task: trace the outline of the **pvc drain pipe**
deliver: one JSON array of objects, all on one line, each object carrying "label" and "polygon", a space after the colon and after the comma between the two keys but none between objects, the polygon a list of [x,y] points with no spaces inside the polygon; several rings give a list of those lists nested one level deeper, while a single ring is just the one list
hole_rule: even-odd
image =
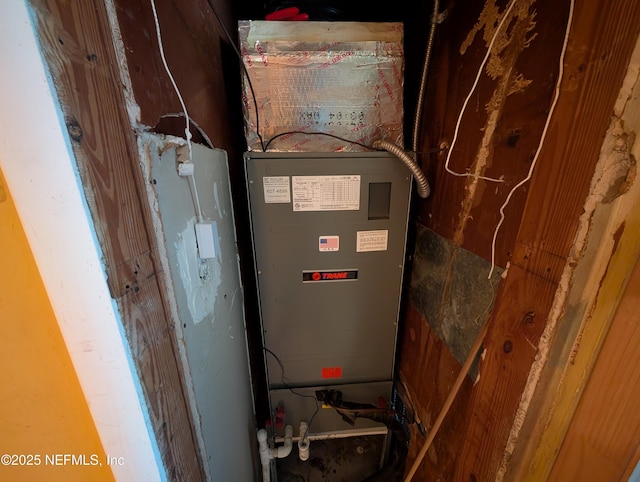
[{"label": "pvc drain pipe", "polygon": [[259,450],[262,468],[263,470],[263,482],[270,482],[270,464],[272,459],[277,458],[283,458],[289,456],[292,450],[293,427],[290,425],[285,426],[285,432],[284,445],[274,448],[270,448],[267,441],[268,437],[266,429],[260,429],[257,433],[257,437],[259,444]]},{"label": "pvc drain pipe", "polygon": [[309,426],[307,422],[302,421],[299,428],[300,438],[298,441],[298,447],[299,459],[302,461],[307,461],[309,458],[309,453],[310,441],[308,437],[308,430]]}]

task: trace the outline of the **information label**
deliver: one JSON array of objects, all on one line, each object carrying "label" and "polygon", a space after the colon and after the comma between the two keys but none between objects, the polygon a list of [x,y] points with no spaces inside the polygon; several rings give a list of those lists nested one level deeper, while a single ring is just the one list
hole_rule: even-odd
[{"label": "information label", "polygon": [[373,230],[369,231],[357,231],[357,242],[356,251],[359,252],[386,251],[388,244],[388,230]]},{"label": "information label", "polygon": [[337,176],[292,176],[293,206],[293,211],[321,211],[360,210],[360,175],[341,175]]},{"label": "information label", "polygon": [[263,177],[263,186],[265,203],[291,203],[291,194],[290,189],[289,176],[272,176],[266,177]]}]

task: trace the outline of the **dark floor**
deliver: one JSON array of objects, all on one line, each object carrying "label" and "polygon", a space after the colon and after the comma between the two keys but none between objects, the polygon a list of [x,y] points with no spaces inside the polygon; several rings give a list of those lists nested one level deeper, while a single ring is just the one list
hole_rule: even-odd
[{"label": "dark floor", "polygon": [[309,459],[305,462],[300,461],[298,457],[297,444],[293,443],[294,449],[289,457],[277,460],[278,482],[358,482],[362,481],[379,470],[385,439],[383,435],[374,436],[358,437],[318,441],[311,442]]}]

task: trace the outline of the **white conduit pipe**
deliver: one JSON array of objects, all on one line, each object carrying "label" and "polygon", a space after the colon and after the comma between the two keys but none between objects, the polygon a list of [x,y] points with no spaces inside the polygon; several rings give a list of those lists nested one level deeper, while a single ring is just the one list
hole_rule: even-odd
[{"label": "white conduit pipe", "polygon": [[299,459],[302,461],[307,461],[309,458],[309,452],[310,442],[308,436],[308,429],[309,427],[307,422],[301,420],[299,429],[300,437],[298,441],[298,447]]},{"label": "white conduit pipe", "polygon": [[427,198],[430,194],[431,190],[425,175],[420,167],[410,155],[402,148],[391,142],[383,140],[377,140],[373,142],[373,147],[376,149],[383,149],[391,153],[400,159],[411,171],[416,181],[418,191],[418,195],[422,198]]},{"label": "white conduit pipe", "polygon": [[260,429],[257,433],[257,437],[259,444],[259,451],[263,474],[262,478],[263,482],[270,482],[270,449],[267,442],[268,435],[266,429]]},{"label": "white conduit pipe", "polygon": [[289,456],[292,450],[293,427],[290,425],[285,426],[285,432],[284,445],[276,448],[270,448],[267,441],[268,437],[266,429],[260,429],[257,433],[257,437],[259,444],[259,450],[262,468],[263,470],[263,482],[270,482],[270,463],[273,458],[283,458]]}]

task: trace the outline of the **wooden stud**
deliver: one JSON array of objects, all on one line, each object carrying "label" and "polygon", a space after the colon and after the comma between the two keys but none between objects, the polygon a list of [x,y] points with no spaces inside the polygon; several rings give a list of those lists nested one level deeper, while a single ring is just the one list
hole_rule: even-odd
[{"label": "wooden stud", "polygon": [[202,480],[203,476],[192,428],[192,421],[181,382],[179,360],[176,354],[169,316],[165,310],[153,260],[154,253],[147,231],[149,214],[140,173],[135,139],[126,110],[107,14],[102,1],[86,1],[65,5],[53,0],[32,0],[39,38],[59,99],[107,268],[109,288],[119,307],[145,397],[150,408],[150,416],[169,480]]},{"label": "wooden stud", "polygon": [[[591,2],[577,2],[565,64],[565,72],[560,98],[533,179],[518,192],[506,212],[507,220],[498,238],[497,259],[501,267],[511,258],[511,267],[494,307],[494,320],[486,345],[486,355],[480,366],[480,379],[473,388],[467,411],[466,430],[458,434],[441,434],[442,442],[461,448],[454,477],[446,480],[494,480],[503,461],[505,449],[518,412],[522,395],[538,352],[538,345],[570,255],[604,135],[640,28],[640,3],[630,0],[613,3],[600,0]],[[502,125],[495,130],[493,163],[485,175],[507,174],[518,176],[516,165],[526,164],[527,154],[538,145],[530,139],[539,138],[539,126],[546,115],[543,108],[535,115],[514,108],[518,102],[548,106],[549,94],[542,86],[552,87],[569,2],[536,1],[531,5],[536,14],[536,28],[546,29],[540,43],[542,51],[524,50],[517,61],[518,68],[547,72],[548,78],[535,77],[533,85],[537,90],[517,95],[519,101],[504,107]],[[459,92],[468,89],[462,86],[473,64],[468,54],[462,58],[458,54],[460,37],[471,29],[480,9],[475,4],[463,12],[451,11],[440,35],[442,47],[434,59],[434,88],[431,99],[433,117],[422,150],[426,150],[446,137],[443,133],[450,132],[461,102]],[[441,156],[430,163],[430,178],[435,179],[433,199],[423,202],[419,210],[422,221],[440,235],[452,239],[460,222],[458,213],[467,193],[464,180],[450,178],[444,171]],[[506,193],[502,188],[488,185],[483,191],[475,190],[474,207],[458,241],[466,248],[488,259],[489,238],[493,231],[482,226],[496,226],[488,213],[496,211]],[[483,80],[473,101],[479,108],[469,114],[466,126],[483,126],[487,118],[483,109],[491,95],[492,83]],[[480,138],[467,127],[458,149],[471,155]],[[423,367],[422,379],[443,371],[441,366]],[[407,377],[410,392],[421,378],[413,374]],[[404,362],[400,364],[404,375],[415,370]],[[425,395],[415,397],[418,405],[425,403]],[[429,478],[441,477],[436,469]],[[457,362],[449,370],[458,372]]]}]

